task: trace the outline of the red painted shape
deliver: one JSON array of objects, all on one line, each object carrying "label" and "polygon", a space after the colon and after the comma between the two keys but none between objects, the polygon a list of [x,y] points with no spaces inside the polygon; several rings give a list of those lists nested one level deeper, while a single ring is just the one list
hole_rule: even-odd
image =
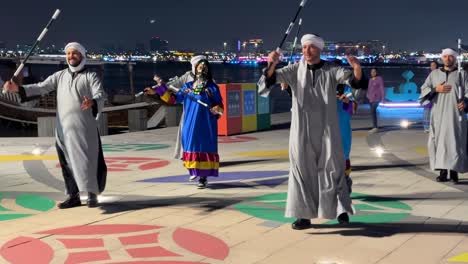
[{"label": "red painted shape", "polygon": [[138,167],[141,170],[147,170],[159,168],[169,165],[171,163],[168,161],[157,161],[159,162],[154,162],[145,164]]},{"label": "red painted shape", "polygon": [[228,256],[229,252],[229,247],[221,240],[217,238],[207,234],[196,231],[180,228],[174,232],[173,237],[174,241],[181,247],[194,253],[202,256],[219,260],[224,260]]},{"label": "red painted shape", "polygon": [[159,233],[155,233],[151,234],[147,234],[134,236],[124,237],[120,237],[119,239],[122,244],[126,246],[131,245],[150,244],[159,242]]},{"label": "red painted shape", "polygon": [[74,264],[90,262],[108,260],[110,260],[110,256],[108,252],[106,251],[89,251],[87,252],[82,252],[70,253],[66,261],[65,260],[65,264]]},{"label": "red painted shape", "polygon": [[6,260],[11,263],[18,264],[49,264],[52,260],[54,256],[54,253],[51,247],[47,244],[38,239],[34,238],[26,237],[19,237],[6,243],[0,250],[0,255]]},{"label": "red painted shape", "polygon": [[182,261],[131,261],[129,262],[122,262],[114,263],[114,262],[111,264],[208,264],[210,263],[200,262]]},{"label": "red painted shape", "polygon": [[165,249],[159,246],[155,246],[157,247],[149,247],[141,248],[127,249],[128,254],[134,258],[142,258],[161,257],[175,257],[180,256],[180,255]]},{"label": "red painted shape", "polygon": [[58,239],[67,249],[82,248],[87,248],[104,247],[104,243],[102,239]]},{"label": "red painted shape", "polygon": [[37,233],[38,234],[66,235],[93,235],[116,234],[123,233],[138,232],[157,229],[162,228],[158,226],[143,225],[117,224],[111,225],[97,225],[79,226],[75,226],[63,228],[55,229],[44,231]]}]

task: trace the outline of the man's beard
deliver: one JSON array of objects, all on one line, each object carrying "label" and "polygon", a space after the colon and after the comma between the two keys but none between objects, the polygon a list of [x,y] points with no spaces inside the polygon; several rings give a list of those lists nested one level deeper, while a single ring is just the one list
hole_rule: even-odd
[{"label": "man's beard", "polygon": [[68,61],[68,64],[73,67],[76,67],[80,65],[81,61],[82,60],[75,60],[75,62],[73,64]]},{"label": "man's beard", "polygon": [[448,68],[454,68],[456,65],[456,63],[449,63],[451,64],[448,63],[444,65]]}]

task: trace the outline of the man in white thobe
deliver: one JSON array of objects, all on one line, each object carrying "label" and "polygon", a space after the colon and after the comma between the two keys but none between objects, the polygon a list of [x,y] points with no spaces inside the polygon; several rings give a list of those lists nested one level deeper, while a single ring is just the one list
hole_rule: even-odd
[{"label": "man in white thobe", "polygon": [[320,59],[320,53],[324,46],[324,39],[312,34],[306,34],[301,38],[303,58],[298,63],[274,70],[279,61],[280,54],[276,52],[269,53],[269,69],[259,81],[259,93],[263,96],[267,95],[270,87],[277,83],[285,83],[291,87],[292,93],[292,114],[289,146],[290,168],[287,202],[285,216],[297,219],[292,225],[292,229],[304,229],[310,227],[312,218],[324,218],[331,219],[338,216],[339,223],[349,223],[349,213],[353,215],[354,211],[345,178],[345,159],[341,139],[336,102],[336,88],[338,84],[349,84],[353,87],[357,87],[362,75],[361,67],[357,59],[353,57],[346,57],[353,71],[332,63]]},{"label": "man in white thobe", "polygon": [[57,206],[62,209],[70,208],[82,205],[79,192],[88,192],[87,204],[89,208],[98,206],[97,194],[103,191],[105,186],[107,170],[102,151],[101,143],[96,119],[104,106],[105,94],[101,81],[95,73],[85,68],[86,62],[86,50],[80,43],[72,42],[65,46],[66,57],[68,68],[55,73],[42,82],[35,84],[20,86],[10,81],[6,82],[2,89],[20,94],[22,102],[56,91],[57,95],[56,146],[63,174],[68,199]]},{"label": "man in white thobe", "polygon": [[445,182],[451,179],[454,183],[458,183],[458,173],[468,172],[467,142],[467,119],[464,111],[465,107],[465,102],[468,97],[468,91],[466,88],[468,84],[467,72],[462,69],[459,73],[456,65],[458,53],[451,49],[444,49],[442,52],[443,67],[432,71],[421,88],[420,100],[424,104],[432,102],[432,107],[430,121],[428,144],[428,150],[431,170],[439,170],[439,176],[435,179],[440,182]]}]

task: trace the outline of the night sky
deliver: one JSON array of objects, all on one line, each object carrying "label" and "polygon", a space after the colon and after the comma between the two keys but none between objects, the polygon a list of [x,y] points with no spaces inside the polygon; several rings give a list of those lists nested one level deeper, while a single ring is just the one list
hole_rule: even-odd
[{"label": "night sky", "polygon": [[[62,9],[62,13],[57,22],[49,32],[44,42],[62,45],[70,41],[80,41],[89,49],[96,49],[107,43],[120,44],[127,48],[134,48],[137,42],[144,43],[148,49],[150,37],[157,36],[168,40],[171,49],[205,50],[214,49],[222,49],[223,42],[233,39],[264,38],[266,48],[271,48],[277,45],[299,5],[300,0],[155,0],[151,1],[147,0],[82,0],[78,1],[50,0],[43,1],[33,0],[3,0],[1,4],[0,24],[2,35],[0,41],[5,41],[9,47],[18,44],[28,44],[33,42],[49,19],[56,8]],[[425,0],[393,0],[389,1],[351,0],[319,1],[309,0],[302,15],[304,31],[317,33],[327,40],[359,40],[378,39],[387,42],[392,50],[404,49],[411,50],[437,50],[446,46],[456,47],[457,37],[465,38],[468,44],[468,16],[464,14],[468,9],[468,1],[462,0],[429,1]]]}]

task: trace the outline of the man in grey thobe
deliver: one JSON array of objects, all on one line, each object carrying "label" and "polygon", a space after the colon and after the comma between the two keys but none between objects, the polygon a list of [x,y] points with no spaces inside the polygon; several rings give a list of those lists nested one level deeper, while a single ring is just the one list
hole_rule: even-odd
[{"label": "man in grey thobe", "polygon": [[345,179],[345,161],[341,138],[336,102],[336,88],[338,84],[351,84],[354,88],[362,76],[361,66],[356,58],[352,57],[347,58],[355,73],[342,67],[320,59],[320,53],[324,46],[324,40],[315,35],[307,34],[301,40],[303,57],[300,62],[275,70],[280,54],[276,52],[269,53],[269,69],[259,81],[259,92],[263,97],[269,93],[269,87],[277,83],[286,83],[292,88],[292,115],[289,145],[290,167],[287,202],[285,216],[297,219],[292,225],[292,229],[304,229],[310,227],[312,218],[324,218],[331,219],[337,217],[340,223],[349,223],[348,213],[355,213]]},{"label": "man in grey thobe", "polygon": [[57,91],[56,146],[65,182],[68,199],[57,206],[62,209],[74,207],[81,205],[79,192],[88,192],[87,207],[96,207],[98,203],[96,196],[104,190],[107,171],[103,155],[96,119],[104,106],[105,94],[100,80],[95,73],[85,69],[86,59],[85,49],[80,43],[72,42],[65,47],[66,57],[68,68],[55,73],[42,82],[35,84],[20,86],[10,81],[4,85],[4,90],[19,93],[23,101],[42,96],[53,91]]},{"label": "man in grey thobe", "polygon": [[459,73],[456,64],[458,54],[453,49],[444,49],[442,53],[443,67],[432,71],[421,88],[420,100],[425,104],[432,102],[428,144],[428,150],[430,162],[430,166],[432,170],[439,170],[439,175],[436,179],[440,182],[444,182],[448,181],[448,176],[453,182],[458,183],[458,173],[463,173],[468,171],[467,145],[467,120],[464,111],[465,105],[465,101],[468,97],[468,79],[467,73],[462,69]]}]

